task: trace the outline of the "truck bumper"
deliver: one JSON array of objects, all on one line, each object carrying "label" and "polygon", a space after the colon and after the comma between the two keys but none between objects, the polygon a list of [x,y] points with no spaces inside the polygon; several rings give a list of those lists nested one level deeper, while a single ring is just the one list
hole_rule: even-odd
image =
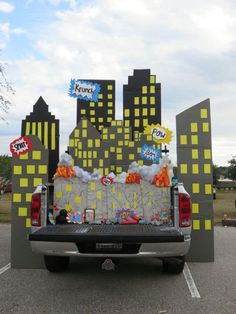
[{"label": "truck bumper", "polygon": [[183,256],[187,254],[190,244],[190,235],[182,232],[173,228],[161,228],[150,225],[133,225],[129,226],[115,225],[63,225],[61,226],[51,226],[45,227],[29,235],[29,238],[33,252],[45,255],[70,256],[101,257],[156,257]]}]

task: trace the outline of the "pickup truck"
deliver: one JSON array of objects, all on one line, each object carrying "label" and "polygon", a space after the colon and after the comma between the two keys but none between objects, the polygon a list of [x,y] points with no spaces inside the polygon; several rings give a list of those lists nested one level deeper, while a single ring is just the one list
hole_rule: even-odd
[{"label": "pickup truck", "polygon": [[[169,273],[181,273],[184,267],[186,255],[190,247],[192,218],[191,211],[191,200],[182,183],[168,183],[168,186],[163,186],[160,182],[156,185],[143,179],[142,175],[133,183],[127,180],[126,173],[126,184],[109,176],[84,180],[73,175],[68,177],[63,176],[55,177],[54,184],[42,184],[38,186],[32,195],[31,210],[31,221],[32,229],[28,237],[33,252],[43,254],[46,268],[52,272],[61,272],[67,269],[70,257],[75,256],[101,258],[105,261],[101,264],[103,269],[115,269],[113,261],[117,258],[144,257],[156,257],[162,260],[163,270]],[[131,174],[132,179],[138,174]]]}]

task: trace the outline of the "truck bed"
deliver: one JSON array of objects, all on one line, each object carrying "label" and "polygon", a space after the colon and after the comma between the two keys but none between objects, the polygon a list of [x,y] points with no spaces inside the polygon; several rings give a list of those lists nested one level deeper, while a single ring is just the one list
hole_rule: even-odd
[{"label": "truck bed", "polygon": [[111,242],[120,243],[155,243],[178,242],[184,242],[184,236],[181,231],[173,228],[160,227],[149,225],[105,225],[73,224],[68,224],[66,225],[60,225],[44,227],[29,235],[29,241],[34,241],[66,242],[73,242],[77,243],[80,242],[113,243]]}]

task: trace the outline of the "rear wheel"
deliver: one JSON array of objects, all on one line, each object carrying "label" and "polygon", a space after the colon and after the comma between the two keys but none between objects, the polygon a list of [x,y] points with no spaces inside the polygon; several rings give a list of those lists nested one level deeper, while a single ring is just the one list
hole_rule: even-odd
[{"label": "rear wheel", "polygon": [[164,259],[163,260],[163,270],[167,273],[174,274],[178,274],[182,273],[182,272],[184,268],[185,262],[185,256],[180,256],[178,257],[171,257]]},{"label": "rear wheel", "polygon": [[45,255],[44,258],[45,265],[48,271],[53,272],[63,272],[67,269],[69,262],[69,257],[67,256],[55,256]]}]

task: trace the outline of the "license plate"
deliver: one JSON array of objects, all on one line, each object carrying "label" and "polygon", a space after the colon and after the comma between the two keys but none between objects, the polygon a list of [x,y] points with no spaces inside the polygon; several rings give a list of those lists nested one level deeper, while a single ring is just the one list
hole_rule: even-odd
[{"label": "license plate", "polygon": [[122,243],[96,243],[96,249],[101,250],[110,249],[121,250],[122,248]]}]

